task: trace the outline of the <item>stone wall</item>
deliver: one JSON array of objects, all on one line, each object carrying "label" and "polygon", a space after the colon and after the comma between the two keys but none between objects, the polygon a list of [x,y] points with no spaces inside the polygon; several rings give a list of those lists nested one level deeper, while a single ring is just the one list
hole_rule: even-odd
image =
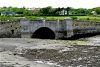
[{"label": "stone wall", "polygon": [[19,21],[0,21],[0,38],[8,38],[17,37],[21,37],[21,31],[20,33],[21,28],[20,30],[21,27],[19,23]]},{"label": "stone wall", "polygon": [[92,33],[100,32],[100,23],[99,22],[95,22],[83,21],[78,21],[80,20],[77,21],[76,20],[72,21],[73,23],[73,33],[75,34],[79,34]]}]

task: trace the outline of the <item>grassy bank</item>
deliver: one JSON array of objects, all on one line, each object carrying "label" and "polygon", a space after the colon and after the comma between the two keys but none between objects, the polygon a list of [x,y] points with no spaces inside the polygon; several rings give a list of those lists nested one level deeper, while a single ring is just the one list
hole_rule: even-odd
[{"label": "grassy bank", "polygon": [[100,16],[76,16],[79,20],[90,21],[96,22],[100,22]]},{"label": "grassy bank", "polygon": [[[100,16],[24,16],[29,20],[38,20],[42,19],[49,20],[59,20],[57,19],[61,20],[64,20],[66,18],[79,19],[80,20],[87,21],[100,22]],[[21,18],[22,17],[18,17],[8,16],[0,16],[0,20],[16,20]]]},{"label": "grassy bank", "polygon": [[100,22],[100,17],[98,16],[27,16],[26,18],[30,20],[36,20],[40,19],[51,20],[59,20],[57,19],[61,20],[64,20],[65,18],[69,18],[82,20],[87,21]]}]

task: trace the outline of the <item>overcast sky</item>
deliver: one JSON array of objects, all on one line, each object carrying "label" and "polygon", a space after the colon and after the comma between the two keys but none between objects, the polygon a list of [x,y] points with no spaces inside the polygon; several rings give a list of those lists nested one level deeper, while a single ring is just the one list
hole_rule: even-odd
[{"label": "overcast sky", "polygon": [[100,7],[100,0],[0,0],[0,7],[6,6],[7,7],[11,6],[14,7],[21,7],[25,6],[26,7],[31,7],[29,8],[34,7],[44,7],[48,6],[57,7],[68,7],[81,8],[87,8]]}]

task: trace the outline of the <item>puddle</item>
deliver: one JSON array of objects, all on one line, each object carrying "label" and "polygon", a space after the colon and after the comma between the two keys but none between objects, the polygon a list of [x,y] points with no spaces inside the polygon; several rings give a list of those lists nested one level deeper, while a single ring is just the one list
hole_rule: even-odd
[{"label": "puddle", "polygon": [[62,66],[52,61],[48,61],[36,60],[37,61],[33,61],[37,63],[44,64],[51,65],[55,67],[62,67]]}]

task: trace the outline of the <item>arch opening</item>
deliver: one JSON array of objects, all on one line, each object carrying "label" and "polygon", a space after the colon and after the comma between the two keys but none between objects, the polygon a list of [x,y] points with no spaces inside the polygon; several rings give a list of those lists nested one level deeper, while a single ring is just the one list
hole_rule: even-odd
[{"label": "arch opening", "polygon": [[14,34],[14,30],[11,30],[11,33]]},{"label": "arch opening", "polygon": [[55,39],[55,33],[50,29],[46,27],[41,27],[43,28],[40,28],[37,30],[32,34],[32,38],[36,38],[45,39]]}]

